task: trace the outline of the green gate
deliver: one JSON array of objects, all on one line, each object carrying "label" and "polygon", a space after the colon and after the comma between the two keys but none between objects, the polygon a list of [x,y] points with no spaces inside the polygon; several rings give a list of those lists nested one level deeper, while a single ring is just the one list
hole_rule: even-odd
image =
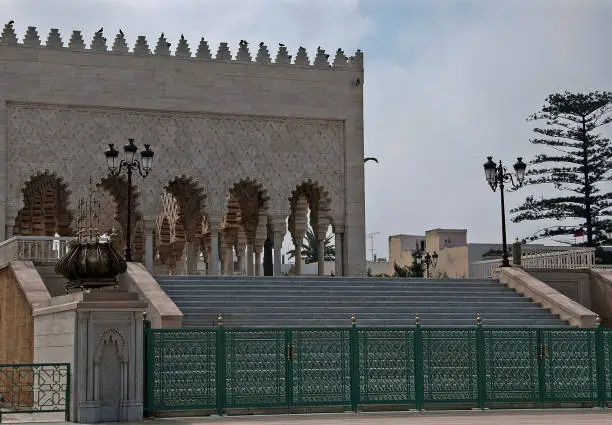
[{"label": "green gate", "polygon": [[528,404],[584,402],[601,406],[612,401],[612,331],[598,329],[498,329],[481,327],[441,329],[417,327],[412,328],[364,329],[352,328],[290,329],[226,329],[220,326],[215,329],[145,329],[146,398],[145,409],[148,414],[170,410],[214,409],[221,415],[225,409],[331,405],[350,406],[356,411],[360,405],[385,404],[421,408],[443,404],[482,408],[519,403]]}]

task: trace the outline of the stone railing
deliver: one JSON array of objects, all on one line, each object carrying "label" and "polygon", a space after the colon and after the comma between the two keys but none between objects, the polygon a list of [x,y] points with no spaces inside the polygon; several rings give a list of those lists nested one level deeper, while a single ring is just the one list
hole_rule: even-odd
[{"label": "stone railing", "polygon": [[14,236],[0,243],[0,267],[2,267],[11,261],[15,260],[19,260],[41,262],[54,262],[58,260],[67,252],[68,244],[74,238],[70,237],[24,236]]},{"label": "stone railing", "polygon": [[[526,269],[557,269],[562,270],[573,269],[592,268],[595,264],[595,248],[583,248],[561,251],[554,251],[531,253],[525,255],[521,257],[520,265]],[[493,259],[474,262],[470,263],[469,270],[469,277],[476,279],[488,279],[492,278],[497,270],[502,266],[502,259]],[[510,257],[510,261],[514,266],[512,257]]]}]

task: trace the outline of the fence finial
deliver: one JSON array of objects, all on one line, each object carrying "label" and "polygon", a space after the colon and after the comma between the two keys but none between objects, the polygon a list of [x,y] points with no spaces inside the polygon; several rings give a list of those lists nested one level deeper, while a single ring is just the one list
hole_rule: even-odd
[{"label": "fence finial", "polygon": [[415,324],[418,326],[420,326],[420,317],[418,313],[415,316]]},{"label": "fence finial", "polygon": [[601,324],[601,319],[599,315],[597,315],[596,318],[597,327],[599,327]]},{"label": "fence finial", "polygon": [[476,319],[477,325],[481,326],[482,322],[481,316],[479,312],[477,312],[476,315]]},{"label": "fence finial", "polygon": [[223,315],[220,313],[219,312],[217,319],[219,328],[220,327],[222,327],[223,323]]},{"label": "fence finial", "polygon": [[357,321],[357,317],[355,313],[352,313],[351,318],[351,322],[352,326],[355,326]]}]

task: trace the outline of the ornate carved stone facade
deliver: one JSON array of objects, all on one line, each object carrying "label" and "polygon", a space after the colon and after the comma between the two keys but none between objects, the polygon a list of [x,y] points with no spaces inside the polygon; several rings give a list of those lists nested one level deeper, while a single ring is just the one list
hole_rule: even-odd
[{"label": "ornate carved stone facade", "polygon": [[[331,68],[323,51],[319,51],[312,67],[304,50],[293,65],[284,62],[287,52],[280,52],[274,65],[260,52],[252,64],[246,43],[241,43],[236,60],[210,59],[201,45],[196,58],[192,58],[185,40],[174,57],[166,57],[159,45],[154,55],[139,55],[147,42],[140,38],[133,52],[126,51],[125,40],[115,41],[114,54],[108,54],[103,40],[94,38],[89,52],[78,52],[83,39],[74,35],[68,48],[63,47],[57,31],[51,31],[46,48],[41,47],[35,29],[29,28],[24,44],[19,44],[8,25],[0,38],[0,159],[7,165],[0,172],[0,198],[5,199],[5,210],[0,211],[0,230],[5,238],[13,234],[69,234],[76,200],[87,192],[90,177],[114,205],[114,215],[107,206],[105,224],[118,223],[123,233],[130,224],[135,257],[153,268],[153,259],[167,268],[162,272],[193,273],[197,257],[206,257],[209,272],[256,274],[266,239],[275,247],[275,274],[280,272],[280,244],[287,230],[297,244],[308,226],[306,215],[310,208],[310,223],[320,240],[331,223],[339,255],[336,274],[362,275],[365,255],[363,183],[363,74],[360,53],[349,61],[339,50]],[[127,181],[109,178],[103,152],[109,142],[121,148],[130,136],[142,147],[147,142],[155,152],[153,170],[145,180],[133,179],[134,209],[132,224],[125,221]]]}]

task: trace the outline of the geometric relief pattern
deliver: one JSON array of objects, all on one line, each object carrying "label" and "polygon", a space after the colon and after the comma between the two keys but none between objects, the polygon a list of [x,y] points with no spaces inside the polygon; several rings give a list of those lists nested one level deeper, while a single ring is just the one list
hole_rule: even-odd
[{"label": "geometric relief pattern", "polygon": [[365,403],[407,403],[414,402],[416,398],[414,377],[414,330],[410,329],[400,330],[385,330],[370,329],[360,331],[359,340],[360,402]]},{"label": "geometric relief pattern", "polygon": [[[331,217],[339,218],[343,217],[344,193],[344,122],[336,120],[243,116],[137,110],[122,110],[105,108],[8,103],[8,176],[15,176],[9,183],[9,205],[19,209],[21,201],[20,191],[24,181],[39,170],[49,169],[70,182],[72,193],[86,191],[90,176],[97,182],[108,174],[103,153],[107,143],[115,143],[120,150],[131,136],[142,149],[144,143],[150,144],[155,153],[153,171],[144,183],[138,176],[134,182],[142,196],[143,212],[153,214],[163,188],[178,175],[184,174],[199,182],[206,192],[206,206],[208,210],[223,213],[226,207],[226,196],[233,184],[245,178],[254,179],[262,185],[273,198],[270,205],[272,212],[288,215],[288,200],[292,190],[304,181],[313,180],[328,191],[333,202]],[[71,199],[73,209],[75,202],[76,196]]]},{"label": "geometric relief pattern", "polygon": [[350,346],[349,339],[350,329],[334,330],[302,330],[293,330],[293,341],[296,352],[294,364],[293,397],[295,405],[333,404],[340,405],[349,405],[351,400],[350,365]]}]

